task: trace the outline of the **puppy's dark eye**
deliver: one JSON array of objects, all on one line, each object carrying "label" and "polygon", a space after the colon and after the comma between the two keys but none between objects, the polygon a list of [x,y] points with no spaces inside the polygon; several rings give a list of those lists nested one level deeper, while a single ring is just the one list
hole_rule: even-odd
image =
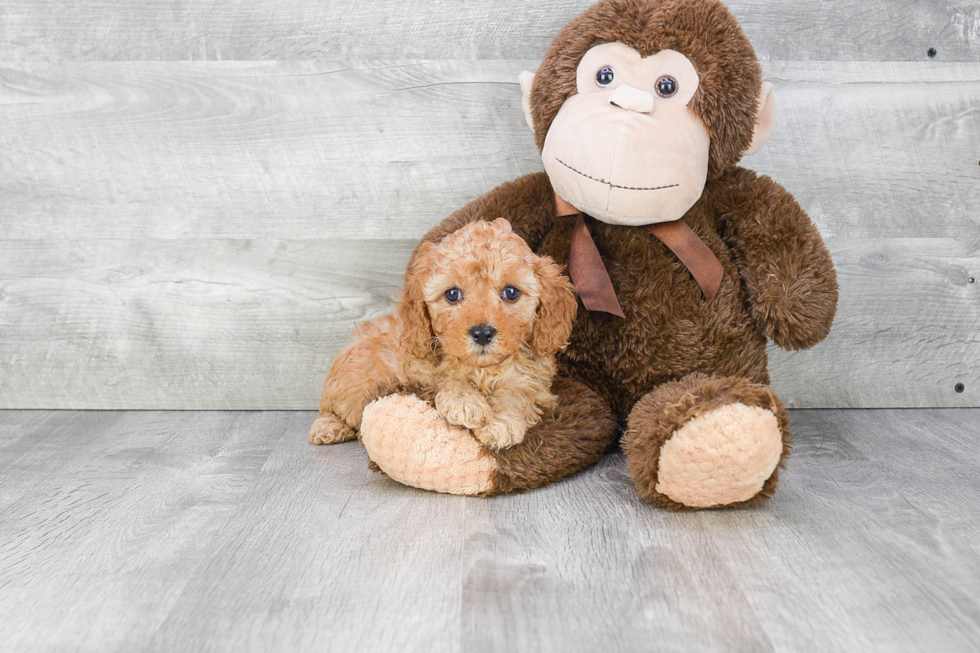
[{"label": "puppy's dark eye", "polygon": [[521,297],[522,293],[519,289],[513,286],[508,286],[504,288],[501,294],[502,298],[506,301],[511,302],[515,302]]},{"label": "puppy's dark eye", "polygon": [[596,84],[601,87],[607,87],[613,82],[615,75],[614,70],[608,66],[604,66],[597,71],[596,76]]},{"label": "puppy's dark eye", "polygon": [[668,75],[665,75],[658,79],[656,87],[658,93],[661,97],[668,98],[674,96],[678,91],[678,83],[674,78]]},{"label": "puppy's dark eye", "polygon": [[463,294],[461,290],[455,287],[448,289],[444,294],[445,298],[450,304],[454,304],[459,302],[462,298]]}]

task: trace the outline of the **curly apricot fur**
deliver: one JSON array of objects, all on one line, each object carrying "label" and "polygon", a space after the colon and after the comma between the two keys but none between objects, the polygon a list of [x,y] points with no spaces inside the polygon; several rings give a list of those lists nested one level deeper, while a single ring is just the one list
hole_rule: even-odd
[{"label": "curly apricot fur", "polygon": [[[395,392],[411,392],[434,403],[438,412],[451,424],[471,429],[475,437],[494,450],[521,443],[528,428],[538,423],[557,404],[551,386],[555,370],[555,354],[567,345],[577,305],[572,285],[551,259],[533,254],[525,242],[511,230],[510,222],[502,218],[489,222],[474,222],[439,243],[421,247],[408,271],[393,315],[357,326],[349,344],[338,355],[326,376],[319,415],[310,432],[310,442],[327,444],[356,438],[365,406],[373,400]],[[470,334],[471,327],[489,325],[496,331],[490,343],[481,346]],[[501,295],[507,286],[517,287],[521,295],[512,302]],[[444,294],[451,288],[459,289],[463,299],[451,303]]]}]

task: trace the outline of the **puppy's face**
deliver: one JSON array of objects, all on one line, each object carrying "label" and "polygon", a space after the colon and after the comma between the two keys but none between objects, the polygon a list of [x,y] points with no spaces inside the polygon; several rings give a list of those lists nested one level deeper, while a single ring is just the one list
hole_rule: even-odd
[{"label": "puppy's face", "polygon": [[[426,245],[421,248],[416,261],[414,279],[410,270],[408,285],[417,284],[424,303],[432,334],[439,342],[444,353],[469,366],[484,367],[499,364],[522,349],[536,349],[541,354],[553,354],[567,342],[576,306],[572,286],[551,260],[536,256],[519,236],[513,234],[507,220],[499,219],[491,223],[474,222],[447,237],[438,245]],[[548,304],[547,319],[543,319],[542,301]]]},{"label": "puppy's face", "polygon": [[535,256],[521,238],[510,232],[509,225],[494,223],[475,223],[446,238],[438,247],[435,264],[422,287],[434,332],[446,354],[468,365],[481,367],[499,364],[529,343],[540,299],[540,285],[531,263]]}]

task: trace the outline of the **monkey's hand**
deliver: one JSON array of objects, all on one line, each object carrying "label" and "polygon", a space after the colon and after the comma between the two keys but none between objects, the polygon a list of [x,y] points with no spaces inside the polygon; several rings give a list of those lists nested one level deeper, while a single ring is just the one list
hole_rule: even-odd
[{"label": "monkey's hand", "polygon": [[736,263],[759,322],[767,335],[780,347],[790,350],[810,348],[825,338],[829,332],[836,312],[838,288],[835,270],[829,253],[817,229],[790,193],[769,178],[738,168],[717,183],[726,184],[730,203],[725,209],[722,225],[723,237],[736,255]]}]

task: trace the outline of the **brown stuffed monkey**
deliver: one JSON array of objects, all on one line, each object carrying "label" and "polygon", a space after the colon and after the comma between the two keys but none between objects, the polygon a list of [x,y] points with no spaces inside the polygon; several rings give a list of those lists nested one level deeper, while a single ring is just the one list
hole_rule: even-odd
[{"label": "brown stuffed monkey", "polygon": [[416,398],[399,394],[376,401],[364,415],[361,436],[374,465],[404,483],[441,491],[484,495],[525,490],[559,480],[596,462],[620,438],[636,489],[644,499],[673,510],[746,505],[768,500],[776,489],[779,469],[788,455],[790,434],[785,406],[771,389],[765,348],[767,337],[786,350],[812,347],[828,334],[836,311],[837,285],[833,263],[817,230],[791,195],[772,180],[736,166],[742,156],[759,150],[773,129],[775,105],[771,85],[763,83],[755,52],[730,13],[719,0],[602,0],[565,26],[553,41],[536,75],[521,74],[525,113],[542,153],[545,171],[507,182],[451,215],[422,239],[436,242],[468,222],[506,217],[534,251],[567,266],[582,299],[568,348],[559,357],[559,375],[553,388],[560,401],[555,413],[530,430],[522,444],[497,451],[483,450],[467,432],[449,427]]}]

